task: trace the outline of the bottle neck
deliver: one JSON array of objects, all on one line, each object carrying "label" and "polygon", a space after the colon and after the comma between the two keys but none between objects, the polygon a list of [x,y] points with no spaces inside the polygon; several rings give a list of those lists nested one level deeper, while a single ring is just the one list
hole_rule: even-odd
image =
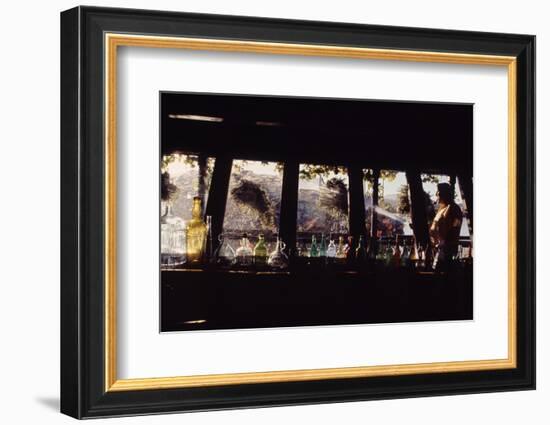
[{"label": "bottle neck", "polygon": [[195,199],[193,203],[192,216],[193,219],[200,220],[202,215],[201,200],[199,199]]}]

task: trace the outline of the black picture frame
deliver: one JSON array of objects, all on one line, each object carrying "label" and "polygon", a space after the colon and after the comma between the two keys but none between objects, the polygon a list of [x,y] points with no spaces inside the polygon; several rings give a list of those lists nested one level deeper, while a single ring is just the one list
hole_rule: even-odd
[{"label": "black picture frame", "polygon": [[[304,404],[535,389],[535,37],[530,35],[504,34],[275,19],[88,7],[77,7],[61,13],[61,317],[61,412],[76,418],[85,418],[267,406]],[[105,301],[105,150],[103,142],[105,127],[105,33],[139,34],[326,46],[505,56],[516,57],[517,74],[516,225],[516,271],[517,287],[516,368],[440,373],[422,373],[405,375],[258,383],[237,385],[197,386],[179,388],[106,391]]]}]

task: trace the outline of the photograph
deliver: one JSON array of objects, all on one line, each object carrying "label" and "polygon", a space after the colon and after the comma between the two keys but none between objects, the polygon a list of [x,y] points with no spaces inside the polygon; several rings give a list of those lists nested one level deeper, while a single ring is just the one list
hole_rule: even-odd
[{"label": "photograph", "polygon": [[474,260],[473,193],[473,104],[456,103],[197,93],[162,91],[160,95],[159,233],[160,241],[160,332],[462,320],[473,320],[473,264]]},{"label": "photograph", "polygon": [[[349,15],[348,21],[290,13],[271,17],[248,14],[136,9],[78,6],[60,12],[60,119],[60,157],[61,223],[60,280],[59,410],[77,419],[346,402],[426,397],[473,394],[485,405],[491,392],[534,390],[536,386],[535,241],[535,36],[511,24],[515,11],[501,27],[486,18],[471,28],[458,22],[382,19]],[[16,154],[12,176],[36,176]],[[37,185],[14,183],[22,196]],[[37,153],[36,158],[50,168],[55,162]]]}]

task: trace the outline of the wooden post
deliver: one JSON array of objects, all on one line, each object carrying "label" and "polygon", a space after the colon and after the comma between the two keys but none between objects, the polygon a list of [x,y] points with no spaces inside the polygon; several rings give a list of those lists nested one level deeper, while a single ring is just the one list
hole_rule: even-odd
[{"label": "wooden post", "polygon": [[376,208],[379,202],[379,187],[380,169],[373,169],[373,191],[372,198],[371,221],[371,238],[377,238],[377,217]]},{"label": "wooden post", "polygon": [[466,206],[466,219],[468,220],[468,224],[471,236],[473,236],[473,187],[472,178],[465,175],[459,174],[458,177],[459,189],[461,192],[464,202]]},{"label": "wooden post", "polygon": [[414,171],[408,170],[406,173],[407,180],[411,196],[411,214],[413,229],[417,243],[424,245],[428,243],[429,235],[426,208],[426,200],[419,171]]},{"label": "wooden post", "polygon": [[349,218],[350,234],[354,236],[354,240],[358,241],[360,236],[365,237],[366,230],[365,223],[365,203],[363,181],[363,171],[361,167],[356,165],[353,165],[348,168],[349,186],[349,196],[350,200],[349,213]]},{"label": "wooden post", "polygon": [[232,159],[228,157],[218,157],[216,159],[211,182],[205,215],[210,215],[212,219],[213,250],[218,246],[218,237],[223,231],[223,224],[229,185],[232,166]]},{"label": "wooden post", "polygon": [[297,218],[298,192],[299,178],[299,164],[295,159],[286,160],[284,165],[283,176],[280,212],[279,234],[281,238],[287,246],[287,254],[296,246]]}]

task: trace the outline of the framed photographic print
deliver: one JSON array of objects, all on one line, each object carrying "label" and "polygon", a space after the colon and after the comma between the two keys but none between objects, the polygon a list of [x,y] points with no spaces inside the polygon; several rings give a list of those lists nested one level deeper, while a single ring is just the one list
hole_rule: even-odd
[{"label": "framed photographic print", "polygon": [[530,389],[535,388],[534,36],[86,7],[78,7],[61,13],[62,163],[61,412],[79,418]]}]

